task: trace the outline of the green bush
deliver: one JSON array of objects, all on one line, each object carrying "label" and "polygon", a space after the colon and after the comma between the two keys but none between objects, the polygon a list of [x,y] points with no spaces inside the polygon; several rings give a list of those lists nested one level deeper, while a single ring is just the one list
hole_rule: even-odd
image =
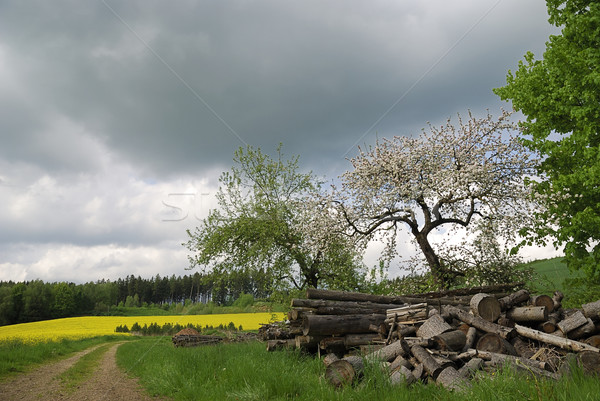
[{"label": "green bush", "polygon": [[237,299],[233,302],[233,306],[237,307],[244,308],[251,306],[254,304],[254,298],[252,294],[249,294],[241,293],[238,299]]}]

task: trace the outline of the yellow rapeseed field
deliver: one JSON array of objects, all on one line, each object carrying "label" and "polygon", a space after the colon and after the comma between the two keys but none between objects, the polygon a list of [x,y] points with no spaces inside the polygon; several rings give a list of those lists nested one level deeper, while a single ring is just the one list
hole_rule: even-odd
[{"label": "yellow rapeseed field", "polygon": [[79,339],[107,335],[130,335],[126,333],[115,333],[115,327],[126,325],[130,327],[136,322],[140,325],[155,323],[161,326],[167,323],[185,325],[189,323],[196,325],[217,327],[221,324],[226,326],[232,321],[237,328],[241,325],[244,330],[256,330],[264,323],[268,323],[273,320],[281,320],[285,317],[283,313],[243,313],[239,314],[189,315],[155,316],[108,316],[98,317],[94,316],[67,318],[4,326],[0,326],[0,341],[11,340],[19,340],[30,343],[49,341],[55,341],[63,339]]}]

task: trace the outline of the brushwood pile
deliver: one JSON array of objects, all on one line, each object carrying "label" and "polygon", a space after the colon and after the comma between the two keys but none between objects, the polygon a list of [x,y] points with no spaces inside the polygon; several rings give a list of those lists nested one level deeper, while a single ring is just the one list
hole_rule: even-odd
[{"label": "brushwood pile", "polygon": [[469,387],[471,380],[475,375],[500,369],[508,364],[525,374],[556,380],[568,372],[577,363],[586,373],[599,375],[600,368],[600,301],[585,304],[579,309],[564,309],[561,304],[564,295],[558,290],[552,296],[530,294],[521,283],[508,284],[402,296],[385,296],[326,290],[308,289],[306,299],[293,299],[287,321],[261,326],[259,336],[266,341],[269,352],[284,348],[297,348],[321,358],[326,366],[326,378],[334,386],[339,387],[360,381],[366,364],[376,364],[384,370],[393,384],[409,385],[417,381],[433,382],[452,390],[460,391]]}]

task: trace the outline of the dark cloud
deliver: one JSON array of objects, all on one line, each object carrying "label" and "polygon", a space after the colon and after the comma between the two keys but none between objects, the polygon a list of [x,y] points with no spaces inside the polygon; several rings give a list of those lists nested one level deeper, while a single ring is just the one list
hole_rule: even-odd
[{"label": "dark cloud", "polygon": [[[500,1],[407,1],[399,2],[319,1],[285,2],[272,0],[254,1],[125,2],[60,0],[51,2],[0,2],[0,183],[0,195],[17,205],[0,212],[0,243],[65,243],[78,247],[120,244],[125,247],[158,244],[167,236],[180,236],[184,228],[158,225],[168,193],[214,191],[219,172],[229,168],[235,148],[249,143],[270,153],[281,141],[287,154],[300,154],[302,167],[332,180],[350,165],[344,159],[353,155],[358,144],[373,143],[376,137],[418,134],[428,121],[438,123],[459,112],[496,112],[503,105],[490,89],[503,85],[506,74],[529,49],[540,55],[550,32],[544,2]],[[155,218],[150,224],[140,213]],[[36,188],[42,196],[31,195]]]}]

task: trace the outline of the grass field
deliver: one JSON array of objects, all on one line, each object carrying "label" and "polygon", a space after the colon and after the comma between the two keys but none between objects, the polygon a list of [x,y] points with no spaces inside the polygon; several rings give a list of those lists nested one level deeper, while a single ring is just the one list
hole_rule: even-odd
[{"label": "grass field", "polygon": [[188,400],[244,400],[248,401],[279,400],[351,400],[388,400],[487,401],[537,400],[542,401],[570,401],[597,400],[600,393],[600,380],[592,377],[585,377],[578,372],[571,377],[566,377],[557,382],[536,379],[507,369],[495,375],[483,375],[473,382],[473,387],[463,393],[450,392],[435,385],[417,384],[409,388],[390,386],[386,376],[375,365],[368,366],[363,379],[354,385],[339,390],[332,387],[324,378],[325,367],[320,359],[290,351],[266,352],[264,344],[257,342],[188,348],[174,348],[168,338],[145,338],[138,341],[131,341],[119,347],[117,354],[117,362],[121,368],[140,379],[141,384],[153,395],[163,395],[179,401]]},{"label": "grass field", "polygon": [[577,272],[571,272],[559,256],[558,258],[548,259],[531,262],[527,265],[533,268],[538,277],[531,283],[529,283],[536,292],[552,294],[556,290],[565,291],[564,282],[566,278],[581,277],[583,273]]},{"label": "grass field", "polygon": [[[115,335],[115,327],[125,325],[130,327],[136,322],[140,325],[155,323],[162,325],[166,323],[185,325],[189,323],[195,325],[216,327],[221,324],[226,326],[232,321],[236,327],[242,326],[243,330],[257,330],[261,324],[276,320],[283,320],[284,313],[243,313],[241,314],[198,315],[150,316],[91,316],[59,319],[5,326],[0,326],[0,342],[15,340],[28,343],[44,341],[59,341],[63,339],[80,339],[106,335]],[[130,334],[120,334],[125,337]]]}]

